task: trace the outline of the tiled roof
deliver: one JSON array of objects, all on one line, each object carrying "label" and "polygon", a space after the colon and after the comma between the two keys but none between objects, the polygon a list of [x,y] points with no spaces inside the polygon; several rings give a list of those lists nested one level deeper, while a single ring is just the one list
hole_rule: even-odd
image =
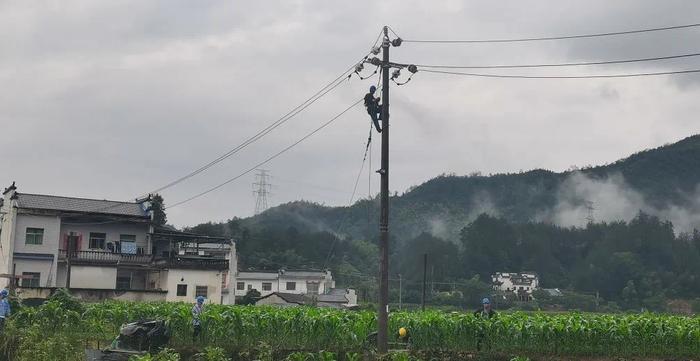
[{"label": "tiled roof", "polygon": [[279,292],[275,292],[267,296],[263,297],[264,298],[274,295],[276,295],[281,298],[285,301],[289,303],[294,303],[298,304],[303,305],[309,302],[309,300],[305,295],[301,294],[283,293]]},{"label": "tiled roof", "polygon": [[318,294],[318,302],[341,303],[346,303],[349,301],[346,297],[346,293],[347,293],[346,289],[331,289],[330,293],[326,294]]},{"label": "tiled roof", "polygon": [[86,213],[108,214],[117,215],[148,217],[148,214],[142,209],[141,205],[137,203],[90,199],[66,197],[59,196],[18,193],[17,204],[18,208],[66,211]]}]

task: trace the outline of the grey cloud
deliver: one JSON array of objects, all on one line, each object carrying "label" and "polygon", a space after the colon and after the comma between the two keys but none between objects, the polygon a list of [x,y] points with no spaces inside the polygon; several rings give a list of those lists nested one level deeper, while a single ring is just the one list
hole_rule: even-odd
[{"label": "grey cloud", "polygon": [[[692,22],[699,5],[689,1],[592,1],[572,3],[544,1],[462,2],[391,1],[315,2],[124,1],[110,2],[74,1],[6,2],[0,3],[0,126],[4,171],[0,176],[0,185],[16,180],[21,191],[117,199],[131,198],[176,178],[222,154],[291,109],[366,53],[385,22],[406,38],[488,38],[592,32]],[[477,169],[485,173],[534,168],[566,169],[573,164],[597,164],[613,161],[641,149],[674,141],[700,130],[697,120],[697,90],[690,77],[615,81],[520,81],[462,78],[418,73],[407,86],[392,88],[392,190],[400,191],[443,172],[468,173]],[[690,30],[609,40],[500,45],[453,46],[408,44],[392,49],[392,59],[416,63],[475,64],[603,59],[675,53],[691,49],[700,31]],[[325,130],[266,166],[274,175],[303,182],[351,190],[359,167],[369,124],[364,110],[359,106]],[[205,173],[164,192],[166,203],[173,203],[230,178],[295,141],[361,96],[369,83],[352,79],[277,131]],[[177,226],[252,214],[251,174],[212,194],[168,211]],[[348,197],[302,185],[279,190],[273,197],[275,203],[304,198],[332,205],[346,205]],[[652,63],[613,68],[633,71],[659,68]],[[378,161],[378,140],[374,148],[374,171]],[[371,189],[378,190],[378,179],[373,176]]]}]

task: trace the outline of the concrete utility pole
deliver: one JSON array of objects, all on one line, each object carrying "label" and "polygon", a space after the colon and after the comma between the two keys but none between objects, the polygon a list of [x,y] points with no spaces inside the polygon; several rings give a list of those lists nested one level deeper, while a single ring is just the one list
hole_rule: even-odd
[{"label": "concrete utility pole", "polygon": [[399,288],[399,308],[401,311],[402,307],[402,278],[401,274],[398,274]]},{"label": "concrete utility pole", "polygon": [[424,254],[423,263],[423,277],[422,290],[421,307],[421,311],[425,311],[426,290],[427,276],[427,272],[428,254],[426,253]]},{"label": "concrete utility pole", "polygon": [[378,314],[378,328],[377,349],[380,354],[386,354],[388,350],[388,301],[389,235],[388,225],[389,219],[389,100],[389,73],[390,69],[389,56],[390,43],[388,33],[388,28],[386,25],[383,30],[384,36],[382,44],[382,60],[381,64],[382,72],[382,107],[381,112],[382,128],[381,159],[381,168],[379,172],[381,176],[380,189],[381,194],[380,231],[380,284]]}]

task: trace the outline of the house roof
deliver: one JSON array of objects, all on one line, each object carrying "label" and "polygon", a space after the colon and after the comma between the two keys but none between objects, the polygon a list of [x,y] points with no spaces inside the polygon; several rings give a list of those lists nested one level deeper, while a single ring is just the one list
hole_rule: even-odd
[{"label": "house roof", "polygon": [[148,214],[139,203],[113,201],[48,195],[21,193],[17,193],[17,208],[31,209],[52,210],[74,212],[119,215],[149,218]]},{"label": "house roof", "polygon": [[330,293],[324,294],[320,294],[317,296],[318,302],[331,303],[346,303],[349,301],[346,297],[347,289],[342,289],[334,288],[330,290]]},{"label": "house roof", "polygon": [[563,296],[563,293],[557,288],[553,288],[555,289],[543,289],[549,296],[558,297]]},{"label": "house roof", "polygon": [[308,277],[322,278],[326,276],[326,272],[322,271],[314,271],[294,270],[286,270],[280,274],[281,276],[287,278],[310,278]]},{"label": "house roof", "polygon": [[306,296],[302,294],[297,294],[277,292],[274,292],[270,294],[260,298],[257,300],[261,300],[275,295],[282,299],[288,303],[293,303],[301,305],[307,304],[310,300]]}]

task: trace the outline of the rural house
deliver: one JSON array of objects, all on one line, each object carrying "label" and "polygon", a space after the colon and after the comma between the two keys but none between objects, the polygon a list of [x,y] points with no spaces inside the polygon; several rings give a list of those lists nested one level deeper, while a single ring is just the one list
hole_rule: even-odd
[{"label": "rural house", "polygon": [[496,272],[492,277],[492,283],[494,290],[505,292],[513,292],[519,300],[527,301],[531,299],[533,291],[539,287],[539,280],[537,274],[533,273],[518,273]]},{"label": "rural house", "polygon": [[335,287],[335,282],[330,271],[312,270],[288,270],[283,269],[276,271],[252,271],[238,272],[236,279],[236,286],[235,293],[236,297],[243,297],[249,290],[254,289],[260,292],[261,296],[266,296],[275,292],[280,292],[290,294],[325,294]]},{"label": "rural house", "polygon": [[23,193],[19,193],[14,183],[4,190],[0,210],[0,287],[16,287],[23,298],[45,298],[57,288],[68,288],[80,298],[93,301],[105,299],[168,301],[190,301],[200,295],[215,303],[234,303],[234,297],[229,297],[227,288],[235,274],[236,264],[235,244],[229,239],[197,235],[154,225],[152,221],[153,216],[148,199],[132,202],[124,202]]}]

